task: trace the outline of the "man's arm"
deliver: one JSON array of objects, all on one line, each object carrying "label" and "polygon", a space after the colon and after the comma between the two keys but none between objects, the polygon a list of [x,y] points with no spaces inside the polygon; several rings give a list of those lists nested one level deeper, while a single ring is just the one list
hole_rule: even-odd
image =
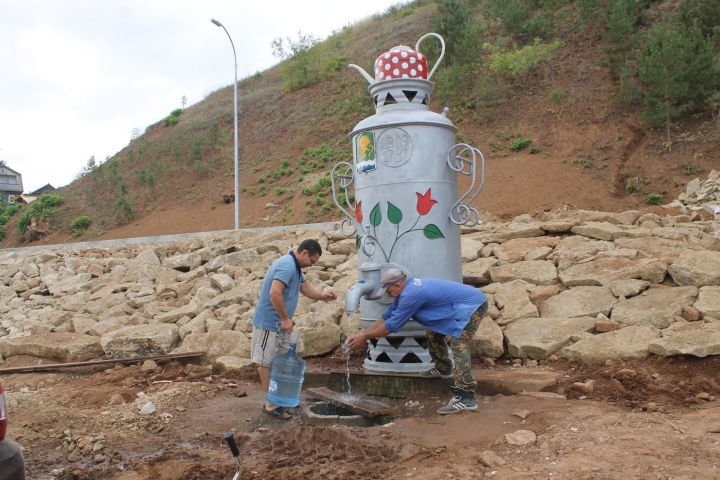
[{"label": "man's arm", "polygon": [[270,300],[273,307],[279,315],[281,320],[281,328],[289,333],[292,332],[293,327],[293,323],[287,312],[286,308],[284,304],[283,291],[286,286],[281,280],[273,279],[269,293]]},{"label": "man's arm", "polygon": [[380,318],[364,331],[348,337],[347,343],[350,349],[356,349],[364,346],[369,339],[384,337],[391,333],[385,326],[385,319]]},{"label": "man's arm", "polygon": [[307,282],[303,282],[300,287],[300,292],[304,295],[314,300],[319,300],[326,301],[335,300],[337,297],[333,290],[329,290],[326,292],[322,292],[311,286]]}]

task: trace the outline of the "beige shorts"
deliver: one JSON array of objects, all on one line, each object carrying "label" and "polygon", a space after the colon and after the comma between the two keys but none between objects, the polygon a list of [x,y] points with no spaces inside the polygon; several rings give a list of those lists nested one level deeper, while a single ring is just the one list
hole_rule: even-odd
[{"label": "beige shorts", "polygon": [[285,353],[289,350],[290,338],[290,334],[284,331],[278,332],[269,331],[257,326],[253,326],[251,345],[251,360],[258,364],[269,368],[273,359],[278,355]]}]

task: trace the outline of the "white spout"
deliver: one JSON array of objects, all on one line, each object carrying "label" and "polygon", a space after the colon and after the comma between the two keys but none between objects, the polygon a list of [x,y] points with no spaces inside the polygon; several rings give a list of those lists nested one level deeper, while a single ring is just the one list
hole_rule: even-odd
[{"label": "white spout", "polygon": [[374,282],[362,280],[360,280],[349,289],[345,298],[345,311],[350,312],[357,310],[359,307],[360,299],[364,297],[371,300],[376,298],[371,296],[379,287]]},{"label": "white spout", "polygon": [[367,80],[370,85],[374,84],[376,82],[374,78],[368,74],[365,70],[357,65],[353,64],[349,64],[347,68],[352,68],[356,70]]}]

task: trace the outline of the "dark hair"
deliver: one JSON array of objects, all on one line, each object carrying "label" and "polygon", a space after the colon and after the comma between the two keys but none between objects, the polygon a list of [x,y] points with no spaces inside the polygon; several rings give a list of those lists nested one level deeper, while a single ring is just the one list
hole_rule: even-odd
[{"label": "dark hair", "polygon": [[320,245],[316,240],[312,239],[303,240],[297,248],[297,252],[299,253],[305,250],[312,256],[317,254],[318,255],[322,255],[322,249]]}]

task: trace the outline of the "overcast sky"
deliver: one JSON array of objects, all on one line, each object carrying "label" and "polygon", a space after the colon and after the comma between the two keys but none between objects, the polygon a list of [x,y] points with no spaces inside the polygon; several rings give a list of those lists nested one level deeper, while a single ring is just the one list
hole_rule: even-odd
[{"label": "overcast sky", "polygon": [[213,91],[232,84],[234,74],[231,45],[224,31],[210,22],[211,17],[218,19],[229,31],[237,51],[239,80],[278,63],[272,55],[271,42],[276,37],[296,37],[299,30],[323,39],[332,32],[404,1],[396,0],[368,0],[349,2],[340,0],[270,1],[220,0],[0,0],[0,159],[22,174],[26,193],[49,183],[56,187],[69,184],[91,156],[102,162],[126,146],[135,127],[141,131],[181,106],[181,97],[186,96],[189,107]]}]

